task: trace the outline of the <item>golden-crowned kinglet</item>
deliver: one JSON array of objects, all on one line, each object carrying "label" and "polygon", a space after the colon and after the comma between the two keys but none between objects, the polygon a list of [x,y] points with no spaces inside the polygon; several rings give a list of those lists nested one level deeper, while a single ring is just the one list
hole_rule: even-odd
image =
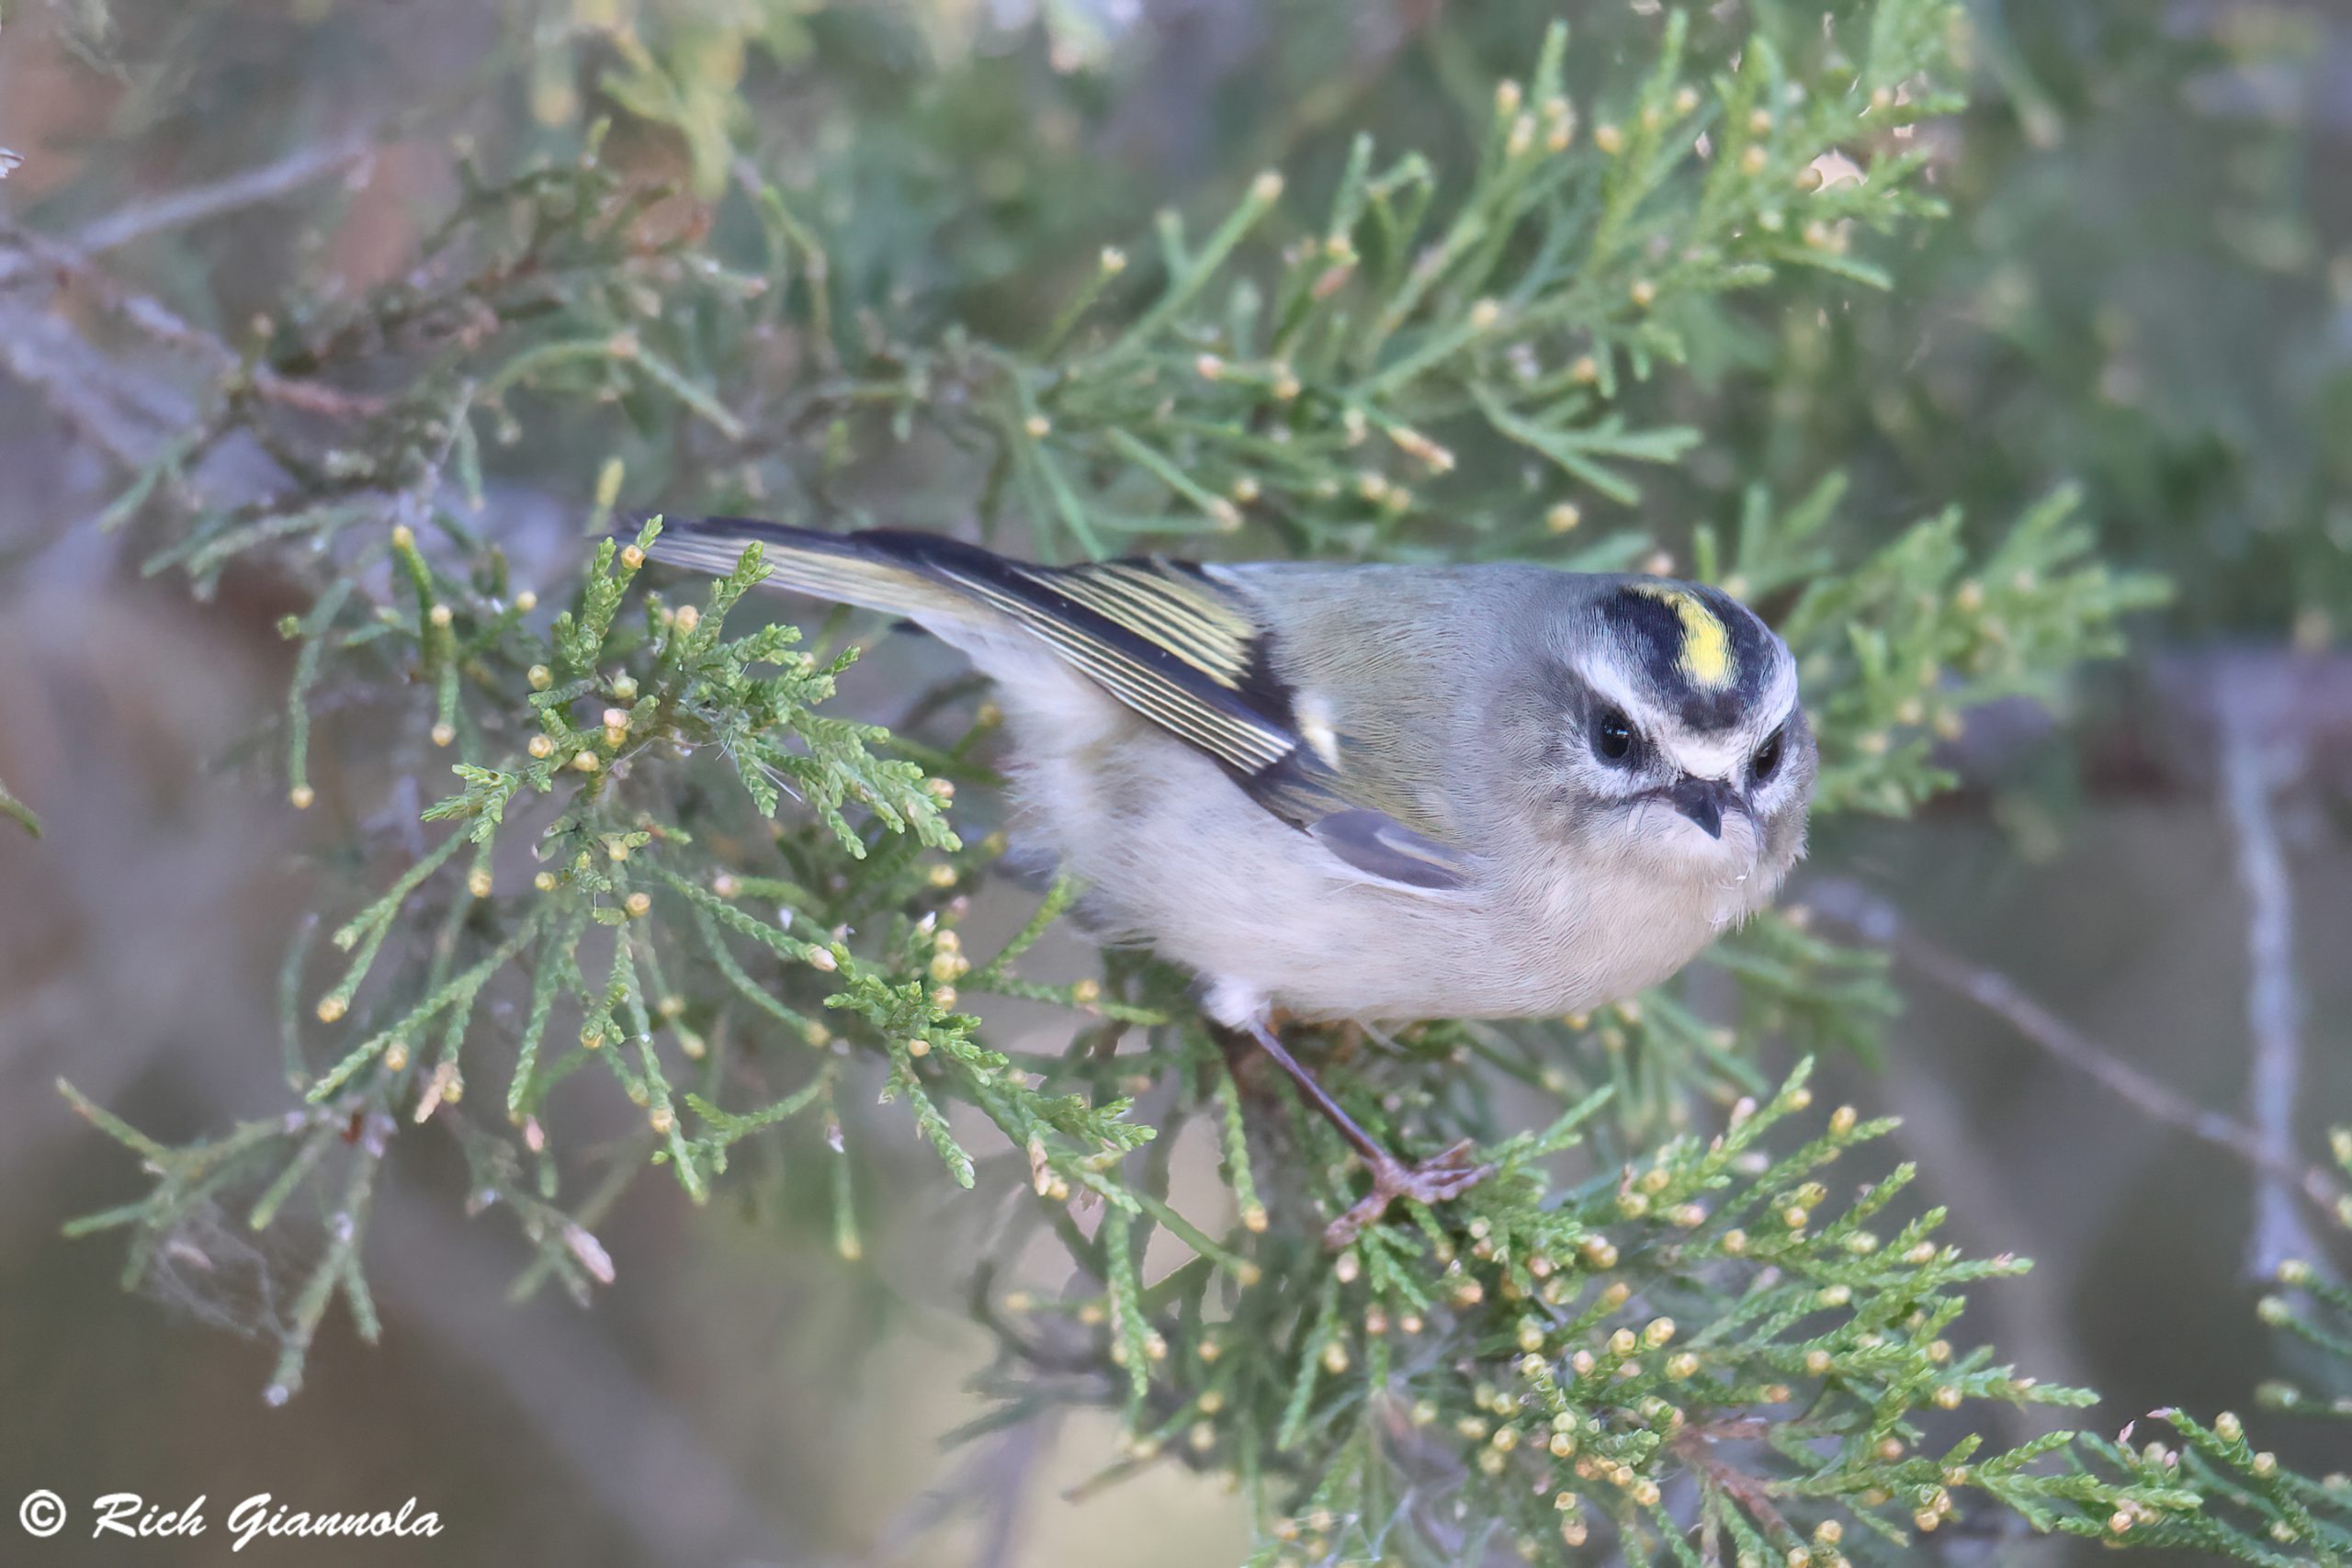
[{"label": "golden-crowned kinglet", "polygon": [[1461,1149],[1409,1168],[1353,1124],[1272,1033],[1275,1010],[1317,1021],[1531,1016],[1586,1010],[1671,976],[1719,931],[1765,905],[1801,854],[1816,755],[1788,649],[1756,615],[1717,589],[1654,577],[1569,573],[1529,565],[1201,565],[1157,558],[1061,568],[1029,565],[945,537],[894,530],[835,536],[762,521],[670,519],[650,553],[663,561],[724,574],[756,540],[774,586],[907,616],[964,651],[999,684],[1012,736],[1023,834],[1088,887],[1083,908],[1108,936],[1141,942],[1200,975],[1208,1015],[1255,1038],[1364,1156],[1374,1191],[1336,1231],[1350,1235],[1398,1194],[1436,1201],[1476,1179]]}]

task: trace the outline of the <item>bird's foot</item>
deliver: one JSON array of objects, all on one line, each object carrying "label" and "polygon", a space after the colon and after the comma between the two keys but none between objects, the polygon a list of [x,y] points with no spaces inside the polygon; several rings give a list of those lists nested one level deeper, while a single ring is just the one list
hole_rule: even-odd
[{"label": "bird's foot", "polygon": [[1324,1238],[1327,1248],[1335,1252],[1351,1245],[1363,1229],[1381,1221],[1392,1201],[1402,1198],[1431,1205],[1454,1198],[1492,1174],[1493,1166],[1473,1163],[1474,1145],[1466,1139],[1419,1164],[1410,1167],[1385,1151],[1367,1162],[1374,1181],[1371,1191],[1325,1229]]}]

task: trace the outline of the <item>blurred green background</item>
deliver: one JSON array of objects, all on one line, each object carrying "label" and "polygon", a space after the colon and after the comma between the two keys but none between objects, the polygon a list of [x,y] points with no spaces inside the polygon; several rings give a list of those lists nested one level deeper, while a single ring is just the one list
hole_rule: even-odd
[{"label": "blurred green background", "polygon": [[[1213,1486],[1168,1469],[1067,1502],[1112,1447],[1108,1416],[1013,1445],[944,1450],[983,1348],[945,1284],[963,1245],[952,1200],[910,1143],[858,1266],[752,1191],[695,1213],[666,1184],[641,1183],[601,1230],[619,1277],[585,1314],[552,1294],[508,1307],[519,1252],[463,1215],[460,1168],[405,1155],[372,1238],[387,1344],[367,1352],[332,1325],[292,1405],[263,1405],[272,1348],[220,1332],[273,1311],[271,1258],[224,1231],[205,1276],[147,1296],[121,1292],[114,1244],[62,1241],[62,1219],[128,1197],[133,1179],[51,1090],[61,1073],[163,1137],[277,1107],[275,990],[285,941],[316,903],[325,824],[291,820],[244,750],[284,698],[283,585],[236,576],[201,604],[86,526],[114,475],[101,456],[165,390],[66,377],[0,285],[0,775],[46,818],[38,843],[0,824],[0,1503],[33,1488],[212,1499],[210,1536],[110,1551],[0,1532],[0,1562],[227,1562],[226,1509],[254,1491],[318,1508],[423,1502],[445,1521],[436,1541],[254,1546],[260,1561],[723,1564],[1227,1562],[1244,1549],[1241,1512]],[[1849,516],[1894,529],[1951,502],[1990,527],[2067,479],[2082,484],[2112,564],[2165,570],[2177,598],[2064,714],[1988,714],[1954,748],[1966,785],[1918,822],[1842,828],[1812,869],[1895,899],[1914,923],[2198,1102],[2236,1111],[2247,1086],[2247,910],[2217,792],[2217,700],[2278,703],[2249,732],[2289,755],[2277,816],[2289,857],[2302,1016],[2301,1145],[2352,1109],[2352,666],[2336,649],[2352,626],[2352,18],[2334,6],[2157,0],[1984,0],[1971,6],[1971,109],[1932,130],[1950,220],[1906,231],[1883,295],[1820,278],[1747,299],[1700,374],[1645,393],[1710,437],[1676,481],[1651,485],[1638,520],[1666,539],[1731,514],[1750,482],[1792,496],[1842,468]],[[301,274],[356,288],[397,274],[458,184],[453,136],[505,157],[609,112],[624,155],[706,184],[730,126],[829,212],[859,212],[834,260],[853,299],[910,288],[988,332],[1034,328],[1104,243],[1136,243],[1164,203],[1199,210],[1274,160],[1312,183],[1356,128],[1456,156],[1467,118],[1555,14],[1577,27],[1572,75],[1600,81],[1656,33],[1655,4],[1449,5],[1434,0],[977,0],[831,6],[740,0],[544,4],[19,1],[0,27],[0,221],[69,233],[140,202],[364,133],[384,145],[317,190],[175,230],[130,254],[125,270],[195,321],[233,334]],[[2164,1127],[1942,989],[1916,987],[1885,1063],[1832,1063],[1835,1092],[1905,1116],[1905,1142],[1969,1248],[2035,1257],[2029,1280],[1984,1289],[1963,1325],[2041,1376],[2100,1387],[2109,1430],[2159,1403],[2240,1409],[2280,1362],[2250,1312],[2254,1179],[2231,1156]],[[502,507],[550,552],[596,456],[542,430],[502,463]],[[921,646],[880,649],[847,699],[888,718],[894,660],[933,666]],[[2352,1463],[2344,1439],[2281,1422],[2309,1470]],[[1976,1540],[1963,1551],[2055,1562],[2065,1548]]]}]

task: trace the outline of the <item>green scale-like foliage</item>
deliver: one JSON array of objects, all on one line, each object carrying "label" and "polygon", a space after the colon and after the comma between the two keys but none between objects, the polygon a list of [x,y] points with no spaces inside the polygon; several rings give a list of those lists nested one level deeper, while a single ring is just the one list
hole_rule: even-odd
[{"label": "green scale-like foliage", "polygon": [[[1017,966],[1079,891],[1057,885],[1010,944],[967,954],[958,922],[1004,845],[948,826],[956,787],[991,785],[993,712],[948,689],[902,737],[832,711],[851,649],[749,615],[757,550],[715,587],[638,581],[657,523],[609,538],[619,500],[752,510],[834,527],[873,519],[893,473],[937,467],[989,537],[1055,557],[1136,549],[1400,559],[1514,557],[1612,569],[1656,556],[1626,517],[1644,472],[1689,461],[1703,435],[1655,412],[1744,292],[1807,268],[1848,288],[1882,282],[1860,238],[1935,214],[1917,125],[1939,110],[1956,10],[1939,0],[1884,0],[1732,36],[1668,12],[1648,64],[1572,103],[1566,31],[1555,28],[1462,160],[1351,146],[1314,201],[1269,171],[1202,238],[1165,216],[1154,255],[1090,249],[1054,321],[1025,342],[997,342],[837,264],[829,212],[731,157],[729,103],[682,85],[665,55],[748,48],[719,22],[642,23],[606,87],[619,105],[680,130],[718,224],[681,224],[585,137],[573,156],[469,182],[421,262],[371,295],[293,308],[107,513],[157,538],[153,562],[208,593],[227,571],[268,564],[309,581],[281,741],[293,805],[330,807],[378,773],[444,779],[420,840],[352,831],[369,885],[324,952],[295,947],[283,998],[287,1111],[173,1148],[66,1091],[153,1175],[146,1197],[74,1227],[130,1231],[132,1276],[165,1265],[197,1218],[226,1206],[256,1230],[318,1214],[325,1235],[287,1311],[273,1397],[290,1395],[330,1305],[377,1334],[365,1273],[368,1204],[380,1165],[414,1136],[454,1136],[477,1201],[509,1213],[536,1256],[521,1289],[554,1277],[583,1297],[616,1268],[593,1229],[630,1179],[660,1165],[698,1202],[755,1153],[791,1144],[786,1187],[857,1258],[864,1145],[920,1137],[1011,1250],[1042,1226],[1068,1254],[1054,1295],[986,1269],[970,1297],[1001,1349],[984,1382],[1004,1423],[1074,1398],[1125,1411],[1127,1467],[1176,1461],[1229,1477],[1257,1510],[1263,1562],[1473,1561],[1487,1543],[1792,1565],[1898,1556],[1912,1534],[1996,1509],[2049,1530],[2200,1543],[2261,1561],[2342,1557],[2341,1497],[2182,1417],[2180,1456],[2056,1433],[2004,1452],[1966,1435],[1989,1404],[2083,1404],[1946,1337],[1969,1286],[2025,1266],[1960,1257],[1885,1168],[1835,1198],[1831,1172],[1886,1129],[1763,1073],[1760,1048],[1866,1044],[1891,1009],[1875,957],[1772,915],[1725,939],[1707,961],[1735,987],[1728,1017],[1670,987],[1585,1018],[1302,1037],[1352,1113],[1408,1152],[1471,1139],[1497,1174],[1441,1212],[1408,1205],[1334,1256],[1317,1238],[1363,1180],[1333,1133],[1209,1035],[1177,974],[1127,953],[1076,984],[1039,984]],[[1903,813],[1946,784],[1931,754],[1970,706],[2018,694],[2051,699],[2159,588],[2101,570],[2064,496],[1984,540],[1946,514],[1854,552],[1833,480],[1791,507],[1758,491],[1682,565],[1764,605],[1795,648],[1825,751],[1819,813]],[[611,404],[621,416],[559,587],[525,589],[501,544],[497,455],[526,431]],[[643,1130],[582,1171],[555,1089],[581,1069],[642,1111]],[[1068,1048],[1013,1055],[987,1046],[965,997],[1052,1002],[1071,1017]],[[266,499],[218,502],[198,469],[232,438],[258,443],[290,479]],[[1196,1121],[1217,1149],[1231,1201],[1180,1213],[1169,1179],[1176,1134]],[[358,773],[314,778],[320,726]],[[286,409],[329,410],[332,441]],[[1155,1238],[1183,1259],[1147,1273]],[[1832,152],[1864,177],[1823,181]]]}]

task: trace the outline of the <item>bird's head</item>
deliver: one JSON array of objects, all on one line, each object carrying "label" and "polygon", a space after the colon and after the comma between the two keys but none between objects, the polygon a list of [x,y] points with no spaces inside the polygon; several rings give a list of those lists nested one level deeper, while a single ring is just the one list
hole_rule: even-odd
[{"label": "bird's head", "polygon": [[1562,827],[1585,851],[1633,870],[1717,886],[1729,894],[1723,907],[1736,916],[1761,906],[1803,852],[1806,811],[1817,766],[1814,738],[1799,700],[1795,663],[1786,645],[1747,607],[1714,588],[1659,578],[1613,577],[1592,580],[1592,592],[1554,619],[1545,690],[1546,785],[1566,818]]}]

